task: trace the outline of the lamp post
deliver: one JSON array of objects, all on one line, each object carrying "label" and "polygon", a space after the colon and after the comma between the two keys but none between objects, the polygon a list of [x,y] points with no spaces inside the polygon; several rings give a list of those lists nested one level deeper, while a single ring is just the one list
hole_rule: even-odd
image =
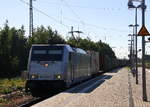
[{"label": "lamp post", "polygon": [[133,53],[132,55],[133,57],[133,62],[134,66],[133,64],[134,69],[136,72],[136,84],[138,84],[138,71],[137,58],[138,57],[137,54],[137,28],[139,25],[137,23],[137,11],[138,7],[136,7],[135,10],[135,25],[131,24],[130,23],[129,27],[133,27],[133,38],[132,36],[133,40],[132,38],[133,42],[133,51],[132,49]]},{"label": "lamp post", "polygon": [[132,27],[133,29],[132,39],[130,40],[133,40],[133,45],[132,43],[133,47],[133,51],[132,49],[133,52],[133,56],[134,55],[134,51],[135,41],[134,37],[135,39],[134,35],[135,37],[135,25],[131,24],[130,23],[129,28]]},{"label": "lamp post", "polygon": [[132,50],[132,65],[133,69],[131,70],[135,70],[135,25],[131,24],[130,23],[129,28],[132,27],[133,29],[133,35],[132,33],[131,38]]},{"label": "lamp post", "polygon": [[[146,83],[146,79],[145,64],[145,36],[142,36],[142,85],[143,91],[142,89],[143,97],[143,101],[147,101],[147,96]],[[142,10],[142,26],[145,26],[145,11],[146,9],[145,0],[129,0],[128,5],[129,8],[136,8],[140,7]],[[136,7],[133,5],[133,1],[139,2],[142,4]]]},{"label": "lamp post", "polygon": [[128,3],[128,8],[134,8],[135,10],[135,25],[131,25],[135,27],[135,54],[134,55],[135,59],[135,63],[136,77],[136,84],[138,84],[138,71],[137,58],[138,57],[137,54],[137,28],[139,25],[137,23],[137,9],[142,7],[140,6],[142,5],[134,6],[133,4],[130,0]]},{"label": "lamp post", "polygon": [[135,26],[135,48],[136,52],[135,54],[136,60],[135,58],[136,66],[136,84],[138,84],[138,61],[137,63],[138,58],[137,45],[137,28],[139,25],[137,23],[137,7],[136,10],[136,14],[135,21],[136,19],[135,23],[136,21]]},{"label": "lamp post", "polygon": [[131,45],[130,48],[131,46],[130,51],[130,57],[131,69],[132,71],[133,65],[133,36],[134,35],[130,34],[127,36],[131,36],[131,40],[127,40],[131,42],[130,45]]},{"label": "lamp post", "polygon": [[[146,78],[145,65],[145,36],[142,36],[142,79],[143,93],[143,101],[147,101],[147,95],[146,82]],[[142,26],[145,26],[145,11],[146,9],[145,0],[142,0]]]},{"label": "lamp post", "polygon": [[[129,42],[128,47],[128,51],[130,52],[129,55],[130,53],[129,58],[130,62],[131,60],[131,44]],[[132,40],[127,40],[130,41]]]}]

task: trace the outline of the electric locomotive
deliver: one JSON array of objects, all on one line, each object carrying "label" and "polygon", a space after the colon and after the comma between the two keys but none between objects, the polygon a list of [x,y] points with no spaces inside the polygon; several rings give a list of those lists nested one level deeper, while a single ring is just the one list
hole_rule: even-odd
[{"label": "electric locomotive", "polygon": [[36,44],[31,46],[28,62],[28,75],[26,85],[26,91],[27,91],[31,92],[33,96],[37,96],[41,90],[44,91],[48,90],[48,91],[52,90],[56,90],[59,88],[65,87],[69,87],[72,85],[82,81],[91,77],[92,74],[90,66],[91,62],[90,64],[91,58],[89,54],[88,54],[83,50],[79,48],[74,48],[69,45],[63,44],[54,45],[44,44],[42,45]]}]

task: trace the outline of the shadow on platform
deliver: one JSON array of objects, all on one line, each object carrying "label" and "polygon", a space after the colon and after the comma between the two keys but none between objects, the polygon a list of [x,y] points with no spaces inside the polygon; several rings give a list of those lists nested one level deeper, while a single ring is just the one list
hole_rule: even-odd
[{"label": "shadow on platform", "polygon": [[90,93],[95,90],[95,89],[101,85],[107,80],[111,79],[113,76],[111,75],[103,75],[99,76],[95,79],[91,80],[93,81],[90,80],[80,84],[79,85],[67,90],[67,91],[64,92],[67,93]]},{"label": "shadow on platform", "polygon": [[121,69],[123,68],[119,68],[115,69],[107,72],[110,73],[116,73],[120,71],[120,69]]}]

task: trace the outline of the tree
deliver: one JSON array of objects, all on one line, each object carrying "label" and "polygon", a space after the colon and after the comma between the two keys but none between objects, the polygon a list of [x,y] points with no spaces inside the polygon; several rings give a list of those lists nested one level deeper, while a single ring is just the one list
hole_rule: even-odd
[{"label": "tree", "polygon": [[110,57],[115,58],[116,58],[115,54],[112,49],[109,45],[104,43],[100,40],[101,41],[95,42],[91,41],[90,38],[87,37],[86,39],[83,39],[79,37],[77,37],[77,39],[72,38],[74,37],[70,37],[67,42],[69,44],[73,46],[79,47],[85,50],[91,50],[96,51],[102,54],[107,55]]},{"label": "tree", "polygon": [[47,27],[47,29],[43,26],[41,26],[36,29],[34,29],[34,31],[33,36],[29,38],[29,40],[31,43],[29,44],[48,44],[46,43],[55,44],[61,44],[65,43],[65,40],[56,32],[58,31],[51,31],[53,30],[49,27]]},{"label": "tree", "polygon": [[24,36],[24,32],[25,32],[22,25],[21,29],[10,28],[8,25],[8,21],[7,20],[3,28],[1,29],[0,34],[0,69],[1,69],[0,73],[0,77],[13,77],[18,75],[21,73],[18,71],[25,69],[26,69],[26,58],[27,60],[26,43],[27,39]]}]

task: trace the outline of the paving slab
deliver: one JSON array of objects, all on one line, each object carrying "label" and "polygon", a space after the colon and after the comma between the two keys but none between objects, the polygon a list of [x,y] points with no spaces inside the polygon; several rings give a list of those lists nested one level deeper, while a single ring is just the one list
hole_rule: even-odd
[{"label": "paving slab", "polygon": [[139,78],[138,77],[139,82],[138,86],[135,82],[136,82],[135,77],[134,78],[131,74],[131,80],[132,94],[134,95],[132,95],[134,102],[134,107],[150,107],[150,70],[148,69],[146,69],[146,78],[147,86],[146,84],[147,88],[147,95],[148,101],[146,102],[145,103],[142,99],[143,94],[142,96],[142,69],[140,68],[138,68],[138,72],[139,70],[138,74]]}]

